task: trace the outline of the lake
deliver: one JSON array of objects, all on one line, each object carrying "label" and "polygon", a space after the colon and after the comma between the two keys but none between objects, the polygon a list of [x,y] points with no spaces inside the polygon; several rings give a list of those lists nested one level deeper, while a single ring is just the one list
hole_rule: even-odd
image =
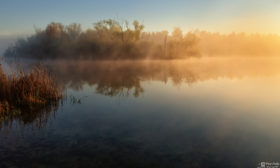
[{"label": "lake", "polygon": [[[56,106],[40,110],[37,114],[23,115],[22,117],[5,122],[1,121],[0,140],[0,167],[136,167],[179,167],[222,167],[259,167],[261,162],[280,162],[280,59],[276,58],[208,58],[168,61],[46,61],[42,63],[55,77],[60,87],[64,88],[65,96],[64,100]],[[26,67],[31,67],[29,63]]]}]

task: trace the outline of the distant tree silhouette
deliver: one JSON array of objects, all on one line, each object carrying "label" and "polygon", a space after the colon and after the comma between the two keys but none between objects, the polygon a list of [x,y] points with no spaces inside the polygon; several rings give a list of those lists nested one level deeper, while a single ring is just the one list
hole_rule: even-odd
[{"label": "distant tree silhouette", "polygon": [[[25,39],[20,39],[12,46],[6,50],[5,55],[7,57],[13,56],[13,49],[17,48],[17,56],[24,58],[47,59],[54,59],[58,58],[67,59],[75,59],[77,58],[90,59],[159,59],[182,58],[191,56],[189,50],[190,45],[195,45],[196,40],[195,35],[190,39],[185,39],[190,37],[188,36],[183,36],[182,30],[176,27],[170,37],[167,31],[152,33],[143,33],[144,25],[140,24],[136,19],[132,24],[132,28],[127,21],[122,24],[115,20],[110,19],[99,21],[93,24],[93,29],[87,29],[86,31],[82,31],[81,25],[76,23],[65,25],[53,22],[47,25],[44,30],[36,29],[35,34]],[[192,56],[197,56],[196,52]]]}]

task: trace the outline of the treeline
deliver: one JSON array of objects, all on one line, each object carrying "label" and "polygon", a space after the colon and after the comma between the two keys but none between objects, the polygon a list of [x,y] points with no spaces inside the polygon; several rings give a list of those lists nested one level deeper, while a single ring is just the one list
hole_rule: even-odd
[{"label": "treeline", "polygon": [[280,56],[280,36],[275,34],[262,34],[254,33],[256,34],[234,33],[229,34],[211,33],[211,32],[195,30],[195,31],[191,32],[196,35],[199,40],[197,47],[201,55],[206,56]]},{"label": "treeline", "polygon": [[51,23],[43,30],[37,29],[34,35],[24,39],[20,39],[12,46],[8,48],[4,54],[7,57],[13,57],[44,59],[54,59],[58,58],[65,59],[122,59],[179,59],[191,57],[206,56],[280,56],[280,38],[278,35],[264,34],[252,34],[248,35],[244,33],[222,34],[196,30],[184,34],[180,28],[175,28],[170,34],[168,31],[154,32],[144,32],[144,26],[135,20],[131,25],[127,22],[122,23],[114,20],[109,19],[100,21],[94,24],[93,28],[83,31],[80,24],[75,23],[68,25],[63,25],[59,23]]},{"label": "treeline", "polygon": [[176,28],[170,36],[167,31],[156,33],[143,33],[144,26],[137,21],[133,21],[132,25],[127,22],[121,23],[117,21],[109,19],[110,20],[104,20],[94,23],[94,28],[82,31],[81,25],[76,23],[65,26],[59,23],[51,23],[43,30],[37,29],[35,34],[25,39],[20,39],[12,46],[7,49],[4,55],[7,57],[17,57],[43,59],[54,59],[59,58],[66,59],[70,58],[97,59],[144,59],[148,58],[155,59],[166,59],[183,58],[191,56],[198,56],[199,54],[194,46],[198,41],[195,35],[189,33],[184,36],[180,29]]},{"label": "treeline", "polygon": [[[275,34],[262,34],[254,33],[256,34],[237,33],[223,34],[197,30],[191,31],[183,35],[181,30],[179,28],[175,28],[171,35],[169,36],[167,31],[150,33],[142,32],[141,38],[145,40],[152,41],[155,43],[162,43],[167,36],[167,41],[172,41],[172,39],[178,39],[178,41],[182,41],[180,39],[189,40],[188,51],[194,51],[193,54],[194,55],[206,56],[212,57],[213,56],[231,57],[242,56],[248,57],[265,56],[280,56],[280,36]],[[179,51],[183,51],[184,46],[179,47],[181,46],[173,42],[171,44],[176,46]],[[174,54],[174,50],[170,53]]]}]

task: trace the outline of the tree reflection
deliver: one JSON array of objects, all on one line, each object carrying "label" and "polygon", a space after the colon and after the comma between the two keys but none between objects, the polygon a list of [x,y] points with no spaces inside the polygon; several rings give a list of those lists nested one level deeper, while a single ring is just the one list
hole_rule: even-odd
[{"label": "tree reflection", "polygon": [[145,61],[133,61],[135,62],[127,61],[118,62],[102,61],[97,62],[95,61],[84,61],[74,62],[69,61],[65,62],[50,62],[45,64],[50,71],[55,74],[59,84],[65,88],[71,88],[75,90],[83,89],[83,85],[87,84],[91,86],[95,86],[96,92],[108,96],[127,96],[132,95],[137,97],[145,91],[140,83],[144,81],[155,80],[166,82],[170,79],[173,83],[177,85],[183,82],[187,82],[189,84],[194,83],[197,79],[195,75],[190,71],[177,64],[173,64],[169,62],[163,62],[155,61],[151,62]]},{"label": "tree reflection", "polygon": [[263,76],[274,75],[280,71],[278,64],[280,61],[279,59],[253,59],[249,60],[245,59],[235,58],[222,59],[218,58],[211,58],[207,59],[203,59],[170,61],[89,61],[51,61],[44,64],[56,77],[59,84],[65,88],[71,88],[77,90],[81,90],[86,84],[95,88],[97,93],[109,96],[127,96],[132,95],[136,97],[142,94],[144,90],[142,86],[144,82],[151,81],[170,82],[174,85],[179,85],[184,84],[191,85],[197,82],[208,80],[215,80],[223,78],[231,79],[236,78]]}]

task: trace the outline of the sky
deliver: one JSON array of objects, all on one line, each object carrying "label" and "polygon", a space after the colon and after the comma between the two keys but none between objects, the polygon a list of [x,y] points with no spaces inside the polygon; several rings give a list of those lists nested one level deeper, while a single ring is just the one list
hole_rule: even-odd
[{"label": "sky", "polygon": [[0,35],[30,34],[34,32],[34,28],[44,28],[49,22],[59,22],[65,24],[69,24],[75,22],[82,24],[83,29],[92,28],[94,22],[104,19],[115,19],[121,21],[127,20],[131,22],[134,20],[138,20],[145,25],[145,31],[158,31],[165,30],[172,31],[174,27],[179,27],[184,31],[191,31],[196,29],[205,30],[212,32],[229,33],[233,32],[262,33],[275,33],[280,34],[280,0],[78,0],[0,0]]}]

